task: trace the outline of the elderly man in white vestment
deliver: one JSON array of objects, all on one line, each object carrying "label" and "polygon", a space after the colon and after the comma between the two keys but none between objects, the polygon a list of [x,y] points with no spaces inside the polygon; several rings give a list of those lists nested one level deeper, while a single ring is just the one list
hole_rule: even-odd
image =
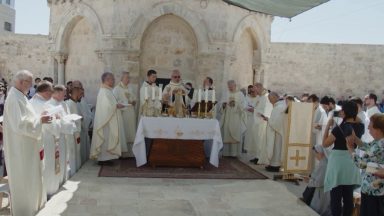
[{"label": "elderly man in white vestment", "polygon": [[64,117],[70,114],[69,108],[68,107],[64,100],[66,93],[66,88],[62,85],[57,85],[53,87],[53,92],[51,100],[46,103],[54,107],[61,107],[62,111],[58,113],[61,121],[61,132],[59,140],[59,154],[60,166],[59,183],[62,184],[69,178],[69,173],[70,167],[68,166],[69,160],[69,154],[67,153],[70,145],[75,146],[75,142],[73,134],[76,129],[76,125],[74,121],[64,119]]},{"label": "elderly man in white vestment", "polygon": [[[152,89],[153,87],[155,91],[155,95],[159,95],[159,89],[156,85],[157,73],[155,70],[149,70],[147,73],[147,80],[143,82],[143,83],[140,89],[140,104],[139,108],[140,112],[139,118],[142,115],[146,115],[150,113],[151,112],[148,112],[144,113],[144,107],[145,105],[147,110],[161,110],[162,106],[162,104],[158,97],[154,99],[156,100],[151,100],[153,99],[148,97],[151,96],[152,98]],[[147,89],[147,94],[146,96],[145,89]]]},{"label": "elderly man in white vestment", "polygon": [[223,156],[227,156],[236,157],[240,156],[241,152],[242,134],[245,130],[246,122],[246,116],[244,110],[246,106],[245,98],[242,92],[237,89],[236,83],[233,79],[227,82],[229,93],[223,97],[222,104],[219,111],[221,115],[220,123],[223,141],[224,146],[223,149]]},{"label": "elderly man in white vestment", "polygon": [[[56,193],[59,188],[59,177],[60,173],[55,171],[56,165],[60,162],[56,160],[56,156],[61,157],[55,153],[59,148],[59,140],[61,128],[61,124],[60,119],[54,118],[51,124],[47,125],[43,125],[41,144],[44,149],[44,166],[43,170],[44,184],[46,192],[49,198]],[[35,111],[38,115],[42,114],[52,107],[47,103],[51,98],[53,91],[52,83],[45,81],[41,81],[36,88],[36,92],[34,96],[30,99],[31,104]]]},{"label": "elderly man in white vestment", "polygon": [[179,70],[175,69],[174,71],[173,69],[171,76],[171,80],[169,84],[165,86],[163,93],[163,101],[169,105],[170,106],[175,106],[176,102],[176,96],[177,92],[181,92],[182,94],[182,101],[178,101],[184,106],[185,109],[188,104],[190,104],[190,100],[188,96],[187,95],[187,90],[184,86],[182,82],[181,74]]},{"label": "elderly man in white vestment", "polygon": [[267,147],[268,153],[269,165],[265,167],[266,170],[272,172],[279,172],[283,159],[284,140],[286,131],[287,129],[287,125],[285,121],[286,114],[285,112],[287,108],[286,102],[284,99],[280,99],[279,95],[275,92],[269,92],[268,98],[273,107],[270,118],[266,118],[268,123],[267,134]]},{"label": "elderly man in white vestment", "polygon": [[249,161],[255,164],[268,164],[268,158],[266,138],[267,123],[266,118],[269,118],[272,110],[272,105],[268,99],[268,91],[264,88],[262,83],[255,83],[254,90],[257,94],[256,105],[253,112],[254,122],[252,129],[253,133],[253,140],[251,139],[245,144],[249,154],[255,157]]},{"label": "elderly man in white vestment", "polygon": [[38,115],[34,110],[27,98],[28,91],[32,84],[33,74],[26,70],[17,72],[14,78],[14,87],[11,88],[5,101],[3,129],[4,139],[4,150],[11,195],[12,211],[13,215],[18,216],[32,216],[36,214],[39,209],[44,203],[46,195],[43,194],[42,167],[43,151],[41,151],[39,144],[41,137],[43,124],[48,123],[53,119],[49,116],[43,115]]},{"label": "elderly man in white vestment", "polygon": [[129,157],[133,157],[132,146],[135,139],[136,131],[136,113],[135,109],[136,103],[136,98],[135,93],[129,84],[130,82],[130,77],[128,72],[122,72],[121,81],[118,85],[116,85],[113,91],[117,101],[125,106],[125,108],[122,108],[121,111],[123,119],[124,129],[127,144],[128,148],[127,153],[125,156]]},{"label": "elderly man in white vestment", "polygon": [[[68,147],[67,151],[69,163],[69,167],[70,171],[69,173],[70,177],[74,175],[79,168],[80,170],[81,164],[81,130],[81,120],[76,120],[75,122],[76,128],[73,133],[73,138],[75,139],[70,139],[72,138],[68,137]],[[70,114],[74,114],[81,115],[81,113],[78,108],[77,104],[81,97],[81,88],[77,86],[72,86],[70,90],[69,91],[69,98],[66,102]]]},{"label": "elderly man in white vestment", "polygon": [[124,150],[127,151],[127,147],[125,138],[123,122],[120,109],[124,108],[125,106],[118,102],[114,96],[112,91],[115,83],[114,75],[109,72],[104,72],[101,77],[102,84],[97,97],[94,127],[93,130],[93,137],[91,147],[91,153],[90,158],[98,161],[98,165],[112,165],[113,163],[111,160],[119,158]]}]

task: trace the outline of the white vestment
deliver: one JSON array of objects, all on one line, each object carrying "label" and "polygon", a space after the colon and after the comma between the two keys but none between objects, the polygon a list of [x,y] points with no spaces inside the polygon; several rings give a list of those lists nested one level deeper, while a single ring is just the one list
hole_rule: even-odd
[{"label": "white vestment", "polygon": [[[372,107],[367,109],[365,113],[365,119],[361,119],[365,125],[365,129],[364,133],[362,137],[362,141],[368,143],[372,142],[374,140],[372,136],[370,134],[368,128],[368,124],[369,126],[371,116],[375,115],[373,114],[381,113],[377,106],[376,105]],[[364,117],[361,113],[359,117],[363,118]]]},{"label": "white vestment", "polygon": [[190,100],[188,96],[187,95],[188,91],[183,85],[180,81],[180,83],[173,83],[171,80],[169,84],[165,86],[163,93],[163,97],[166,94],[170,94],[170,98],[168,100],[168,105],[170,106],[174,106],[175,102],[173,97],[173,101],[172,99],[172,92],[179,89],[183,90],[185,95],[183,96],[184,100],[184,101],[181,102],[186,106],[189,104],[190,104]]},{"label": "white vestment", "polygon": [[59,141],[59,149],[60,167],[59,182],[61,186],[67,179],[68,179],[70,175],[69,174],[70,168],[69,166],[68,149],[69,144],[74,146],[74,138],[73,134],[76,130],[76,124],[72,121],[68,121],[63,118],[67,115],[70,114],[69,109],[66,103],[63,101],[60,102],[52,98],[51,100],[47,102],[49,104],[53,106],[60,106],[63,108],[63,112],[58,113],[59,117],[60,115],[61,131]]},{"label": "white vestment", "polygon": [[268,164],[268,155],[266,138],[267,122],[260,115],[270,118],[272,110],[272,105],[268,99],[268,95],[269,94],[265,93],[257,96],[256,106],[253,114],[254,122],[252,130],[253,132],[253,142],[246,144],[247,148],[249,154],[253,155],[260,160],[257,161],[260,164]]},{"label": "white vestment", "polygon": [[[69,136],[68,138],[68,142],[69,144],[67,152],[68,154],[70,170],[70,176],[73,176],[76,172],[76,171],[80,169],[81,165],[81,135],[81,128],[82,120],[77,120],[76,122],[75,120],[76,128],[76,129],[73,134],[73,143],[71,138]],[[77,102],[76,102],[71,99],[70,99],[66,101],[67,105],[71,114],[74,114],[81,115],[80,111],[78,109]]]},{"label": "white vestment", "polygon": [[78,109],[81,114],[83,118],[81,124],[80,140],[81,142],[80,146],[81,158],[81,164],[83,164],[89,159],[91,142],[90,139],[89,134],[89,130],[92,126],[94,116],[91,110],[84,97],[83,97],[80,102],[77,103]]},{"label": "white vestment", "polygon": [[39,115],[36,114],[32,106],[25,95],[14,87],[12,87],[9,92],[5,103],[4,112],[3,133],[4,137],[4,153],[8,176],[11,195],[12,211],[13,215],[18,216],[31,216],[35,215],[46,199],[46,194],[43,194],[42,163],[40,159],[40,150],[39,143],[41,138],[42,126]]},{"label": "white vestment", "polygon": [[[162,106],[161,102],[159,99],[159,88],[154,84],[150,85],[148,82],[144,81],[143,84],[140,89],[140,104],[139,108],[140,112],[139,117],[144,113],[142,113],[144,105],[146,105],[146,108],[149,110],[155,110],[153,109],[161,110]],[[155,94],[155,100],[152,100],[152,88],[154,88]],[[145,89],[147,89],[147,95],[148,99],[146,102],[145,95]]]},{"label": "white vestment", "polygon": [[90,158],[100,161],[105,161],[120,158],[123,146],[124,144],[126,150],[126,142],[124,133],[123,122],[121,114],[121,111],[117,109],[117,101],[113,94],[112,89],[106,86],[102,86],[99,91],[97,98],[92,142],[91,147],[91,153]]},{"label": "white vestment", "polygon": [[133,91],[129,86],[125,86],[124,84],[120,82],[114,89],[113,92],[119,104],[120,103],[126,105],[126,107],[122,109],[121,110],[122,117],[123,119],[124,131],[127,144],[127,149],[122,149],[123,152],[127,152],[126,156],[133,157],[132,146],[135,139],[136,131],[136,115],[135,106],[131,103],[137,100],[134,92]]},{"label": "white vestment", "polygon": [[[326,126],[328,117],[325,110],[319,105],[315,110],[313,118],[313,127],[312,131],[313,135],[312,141],[313,146],[320,145],[322,145],[323,141],[324,129]],[[315,125],[320,125],[321,127],[321,129],[319,129],[315,128]]]},{"label": "white vestment", "polygon": [[[223,148],[223,156],[232,156],[236,157],[240,155],[241,151],[242,134],[245,130],[246,118],[244,111],[246,104],[244,95],[239,91],[234,92],[230,92],[226,98],[222,102],[227,103],[225,108],[221,107],[219,111],[221,115],[220,124],[224,147]],[[232,108],[230,105],[230,101],[234,101],[234,105]]]},{"label": "white vestment", "polygon": [[[44,188],[48,196],[51,196],[57,192],[59,188],[60,177],[60,173],[56,173],[55,169],[56,157],[57,156],[60,158],[60,155],[55,155],[58,150],[59,146],[59,140],[61,127],[60,120],[54,118],[51,124],[44,124],[42,128],[43,129],[41,142],[44,149],[44,167],[43,165]],[[40,115],[49,108],[52,107],[47,103],[48,101],[43,98],[37,93],[29,100],[32,106],[37,114]]]},{"label": "white vestment", "polygon": [[287,106],[284,100],[276,102],[273,107],[270,118],[268,119],[267,136],[267,142],[268,158],[270,162],[269,166],[280,167],[282,163],[284,155],[282,153],[285,146],[285,137],[287,126],[287,114],[285,113]]},{"label": "white vestment", "polygon": [[249,95],[247,95],[246,98],[246,106],[245,111],[247,119],[246,126],[246,130],[244,134],[244,149],[249,149],[249,146],[255,143],[253,141],[254,139],[253,130],[253,126],[255,122],[254,113],[247,110],[249,108],[253,108],[255,109],[257,101],[257,96],[255,97],[253,97]]}]

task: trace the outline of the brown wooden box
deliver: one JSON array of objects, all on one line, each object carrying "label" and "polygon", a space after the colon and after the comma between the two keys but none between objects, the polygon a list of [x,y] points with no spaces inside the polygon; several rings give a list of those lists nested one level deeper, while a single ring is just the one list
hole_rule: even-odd
[{"label": "brown wooden box", "polygon": [[159,166],[184,167],[196,167],[203,168],[205,161],[204,144],[204,140],[189,140],[167,139],[154,139],[150,150],[149,157],[149,164],[154,167]]}]

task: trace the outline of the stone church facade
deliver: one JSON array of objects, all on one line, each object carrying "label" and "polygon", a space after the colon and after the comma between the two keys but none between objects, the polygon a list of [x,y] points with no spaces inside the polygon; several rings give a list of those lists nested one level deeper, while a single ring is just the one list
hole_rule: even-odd
[{"label": "stone church facade", "polygon": [[234,79],[242,86],[249,84],[254,80],[263,80],[262,69],[262,62],[263,54],[269,45],[272,16],[259,13],[252,13],[234,6],[230,6],[219,0],[210,1],[205,6],[204,1],[196,0],[183,1],[133,0],[117,0],[112,3],[92,0],[58,1],[49,2],[51,12],[49,46],[54,58],[52,62],[56,79],[60,83],[73,79],[80,79],[89,91],[88,95],[92,97],[96,95],[101,73],[105,71],[110,71],[117,74],[123,70],[128,70],[132,77],[133,83],[137,85],[144,80],[149,69],[156,69],[159,78],[169,78],[172,69],[180,69],[184,81],[191,81],[197,87],[201,85],[205,76],[212,76],[218,89],[224,88],[223,83],[230,79]]},{"label": "stone church facade", "polygon": [[[100,82],[100,75],[105,71],[110,71],[118,75],[121,71],[126,70],[130,72],[136,90],[145,78],[147,69],[156,69],[159,78],[169,78],[172,69],[180,69],[184,81],[191,81],[195,87],[200,87],[205,76],[211,76],[218,91],[222,92],[226,87],[226,80],[235,79],[241,88],[256,82],[262,82],[270,89],[299,95],[304,91],[338,96],[344,94],[354,94],[361,96],[367,91],[376,91],[381,95],[383,79],[384,46],[300,44],[270,43],[270,32],[273,16],[249,11],[227,4],[220,0],[171,0],[167,1],[151,0],[47,0],[51,11],[50,24],[50,34],[46,36],[9,35],[0,38],[0,71],[2,76],[8,78],[16,71],[22,68],[30,69],[38,76],[51,76],[59,83],[77,79],[83,82],[89,102],[94,104]],[[353,84],[355,74],[360,81],[373,82],[373,86],[363,86],[358,90]]]}]

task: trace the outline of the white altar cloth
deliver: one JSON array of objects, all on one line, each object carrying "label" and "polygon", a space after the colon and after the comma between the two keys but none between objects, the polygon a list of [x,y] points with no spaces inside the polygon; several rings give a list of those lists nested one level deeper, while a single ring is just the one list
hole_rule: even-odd
[{"label": "white altar cloth", "polygon": [[141,166],[147,163],[146,147],[144,138],[174,139],[189,140],[213,140],[212,149],[210,155],[210,163],[216,167],[219,167],[219,153],[223,146],[219,122],[215,119],[196,119],[192,118],[152,117],[141,117],[132,149],[136,160],[137,167]]}]

